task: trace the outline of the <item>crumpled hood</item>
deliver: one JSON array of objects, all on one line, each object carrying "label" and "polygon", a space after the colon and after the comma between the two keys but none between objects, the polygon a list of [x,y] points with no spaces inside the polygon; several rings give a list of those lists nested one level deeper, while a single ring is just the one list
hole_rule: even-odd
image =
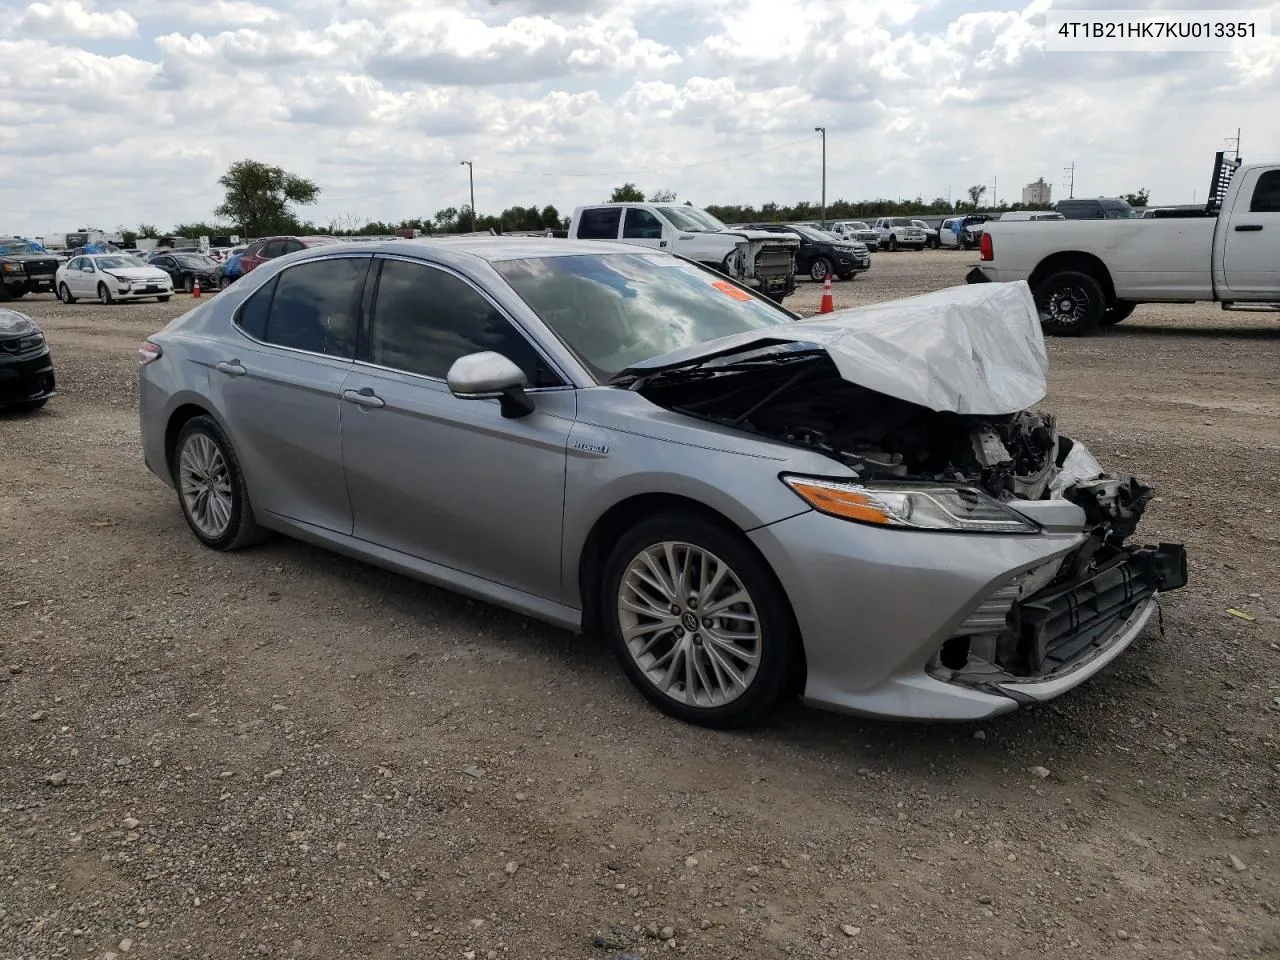
[{"label": "crumpled hood", "polygon": [[731,235],[741,237],[750,241],[765,241],[780,245],[799,247],[800,242],[799,238],[793,235],[768,231],[745,229],[729,229],[719,232],[718,236]]},{"label": "crumpled hood", "polygon": [[825,350],[845,381],[934,410],[970,415],[1007,415],[1030,408],[1044,397],[1047,386],[1047,355],[1038,312],[1026,281],[958,286],[920,296],[849,309],[764,329],[744,332],[656,357],[623,371],[618,377],[641,376],[775,344],[811,344]]}]

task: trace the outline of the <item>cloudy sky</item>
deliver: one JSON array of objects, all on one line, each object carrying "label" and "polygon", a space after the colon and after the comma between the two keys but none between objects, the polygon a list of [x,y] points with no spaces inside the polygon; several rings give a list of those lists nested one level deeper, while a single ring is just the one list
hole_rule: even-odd
[{"label": "cloudy sky", "polygon": [[[475,163],[477,209],[486,214],[513,204],[555,204],[565,213],[628,179],[648,190],[667,188],[698,204],[819,200],[820,147],[815,125],[827,126],[828,199],[961,195],[969,184],[996,182],[999,197],[1018,198],[1022,185],[1043,175],[1063,194],[1064,166],[1076,162],[1076,195],[1114,194],[1148,186],[1156,203],[1203,201],[1213,153],[1241,126],[1245,159],[1280,156],[1280,38],[1263,49],[1225,53],[1045,54],[1045,9],[1068,7],[1267,7],[1256,0],[1129,0],[1125,4],[1064,0],[578,0],[0,0],[0,232],[28,233],[208,219],[221,197],[216,180],[231,162],[246,157],[277,164],[318,181],[323,199],[304,214],[322,224],[337,218],[401,219],[468,202],[466,159]],[[1269,7],[1280,30],[1280,2]]]}]

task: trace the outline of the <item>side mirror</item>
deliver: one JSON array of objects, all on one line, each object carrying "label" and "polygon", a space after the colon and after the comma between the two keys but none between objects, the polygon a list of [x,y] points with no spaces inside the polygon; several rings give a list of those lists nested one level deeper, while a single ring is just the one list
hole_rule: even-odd
[{"label": "side mirror", "polygon": [[500,399],[502,416],[508,418],[520,418],[534,412],[535,406],[525,392],[526,379],[524,373],[508,358],[496,352],[484,351],[463,356],[454,362],[447,373],[446,381],[453,395],[460,399]]}]

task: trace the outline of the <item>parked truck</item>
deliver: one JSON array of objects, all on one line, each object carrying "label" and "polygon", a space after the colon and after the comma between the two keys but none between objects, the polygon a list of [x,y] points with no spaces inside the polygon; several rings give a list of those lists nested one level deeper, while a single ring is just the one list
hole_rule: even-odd
[{"label": "parked truck", "polygon": [[1205,218],[1173,218],[987,222],[980,244],[980,263],[965,277],[970,283],[1026,280],[1031,286],[1046,334],[1076,337],[1125,320],[1138,304],[1215,301],[1227,310],[1280,311],[1280,160],[1248,164],[1217,154]]},{"label": "parked truck", "polygon": [[616,240],[656,248],[694,260],[722,273],[779,303],[795,290],[795,255],[801,243],[796,236],[749,229],[731,229],[712,215],[694,206],[669,203],[602,203],[576,208],[567,234],[571,239]]}]

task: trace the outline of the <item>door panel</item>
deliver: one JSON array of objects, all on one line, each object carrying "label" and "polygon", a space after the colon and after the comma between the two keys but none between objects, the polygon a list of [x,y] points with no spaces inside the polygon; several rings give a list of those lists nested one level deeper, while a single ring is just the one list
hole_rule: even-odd
[{"label": "door panel", "polygon": [[417,376],[357,365],[344,389],[373,395],[384,403],[379,408],[343,403],[342,442],[346,478],[354,513],[354,536],[548,599],[561,599],[560,562],[567,439],[575,412],[575,393],[570,389],[534,392],[537,410],[525,418],[505,419],[496,400],[459,400],[444,383]]},{"label": "door panel", "polygon": [[1226,230],[1224,257],[1225,284],[1235,294],[1257,299],[1280,300],[1280,169],[1250,171],[1237,195],[1230,218],[1221,228]]},{"label": "door panel", "polygon": [[[544,598],[561,599],[560,560],[567,440],[576,410],[575,393],[496,304],[464,277],[420,262],[386,258],[381,265],[362,357],[346,384],[342,426],[343,459],[357,537]],[[498,351],[522,370],[536,404],[535,413],[519,418],[503,418],[498,400],[456,399],[444,380],[456,359],[480,351]]]},{"label": "door panel", "polygon": [[345,411],[340,393],[354,362],[358,308],[371,256],[341,256],[303,262],[285,270],[253,294],[235,314],[237,329],[224,343],[225,356],[215,359],[210,375],[211,391],[240,456],[254,508],[345,534],[352,532],[353,520],[342,467],[341,426]]},{"label": "door panel", "polygon": [[352,531],[352,515],[342,470],[341,449],[341,418],[344,412],[339,392],[351,369],[351,362],[253,344],[247,340],[226,352],[227,370],[210,369],[210,385],[215,405],[221,413],[244,471],[255,512],[265,511],[346,534]]}]

